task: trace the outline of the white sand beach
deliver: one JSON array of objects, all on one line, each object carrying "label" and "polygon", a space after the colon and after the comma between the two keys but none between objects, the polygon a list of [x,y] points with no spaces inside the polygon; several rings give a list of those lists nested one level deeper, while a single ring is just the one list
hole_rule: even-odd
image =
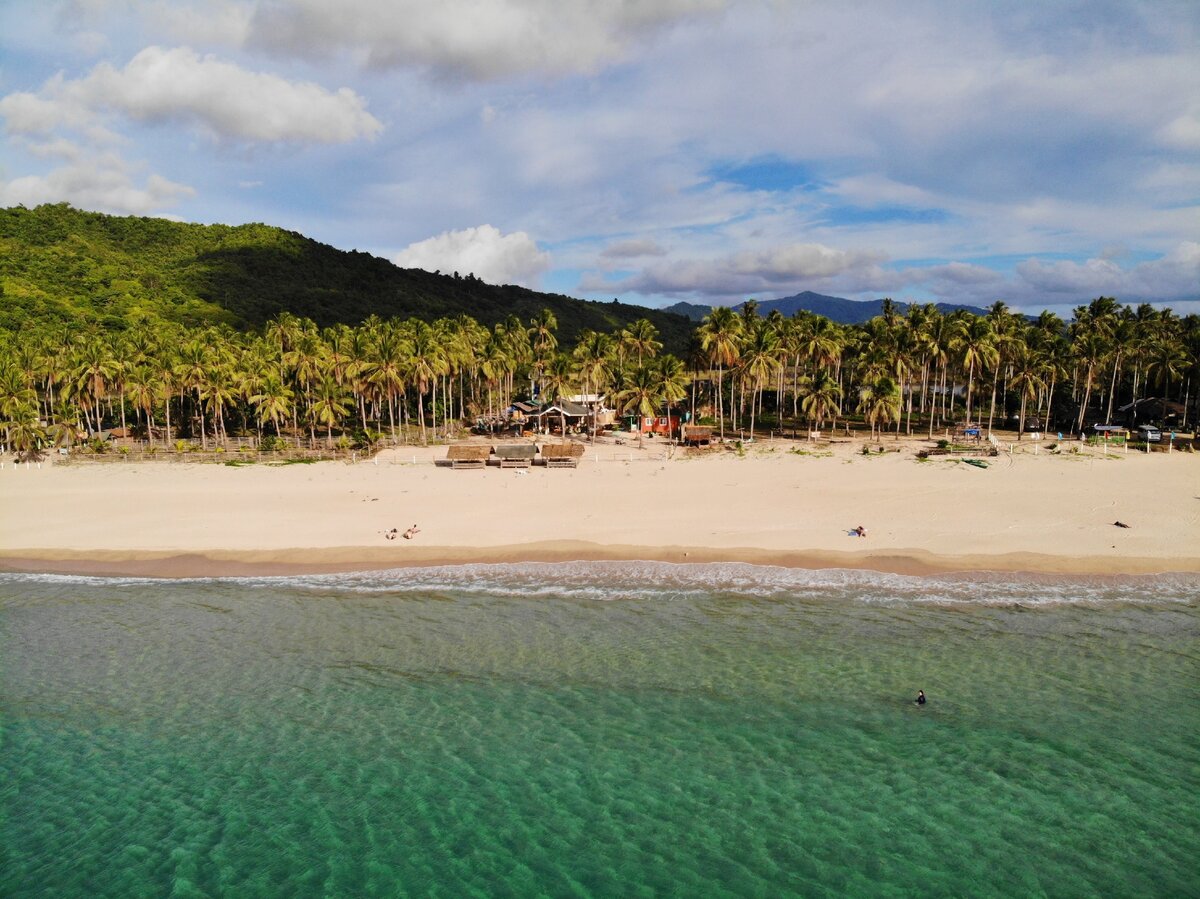
[{"label": "white sand beach", "polygon": [[[808,567],[861,567],[909,573],[955,570],[994,570],[1092,574],[1111,573],[1200,572],[1200,456],[1185,452],[1142,454],[1084,448],[1077,454],[1031,453],[1028,443],[977,468],[949,457],[918,461],[915,452],[929,442],[884,439],[884,455],[862,456],[860,441],[829,446],[783,441],[759,443],[742,456],[727,450],[695,455],[656,444],[589,446],[578,469],[456,470],[434,464],[446,456],[446,447],[389,449],[373,460],[305,465],[83,462],[0,468],[0,569],[184,576],[308,572],[489,561],[596,559],[725,560]],[[413,540],[385,538],[416,523],[421,531]],[[866,538],[848,534],[862,524]]]}]

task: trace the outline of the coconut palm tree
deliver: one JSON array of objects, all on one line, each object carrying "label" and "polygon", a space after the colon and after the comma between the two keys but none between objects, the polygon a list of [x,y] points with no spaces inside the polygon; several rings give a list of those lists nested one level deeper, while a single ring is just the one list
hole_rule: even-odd
[{"label": "coconut palm tree", "polygon": [[[631,370],[621,389],[616,395],[618,407],[623,413],[635,413],[643,417],[654,416],[662,399],[661,391],[661,380],[650,365]],[[643,428],[638,429],[638,446],[643,446]]]},{"label": "coconut palm tree", "polygon": [[348,414],[350,407],[347,403],[349,396],[347,389],[340,384],[332,374],[326,374],[321,377],[313,393],[313,402],[309,410],[310,421],[317,425],[325,425],[327,432],[327,447],[332,448],[332,427]]},{"label": "coconut palm tree", "polygon": [[877,426],[881,429],[898,418],[901,404],[900,389],[892,378],[883,375],[860,387],[858,409],[864,413],[864,419],[871,427],[871,437],[875,439]]},{"label": "coconut palm tree", "polygon": [[567,426],[562,402],[566,395],[573,391],[577,382],[577,377],[574,363],[571,357],[564,353],[555,353],[547,362],[543,375],[546,394],[550,397],[551,402],[559,402],[562,438],[565,442],[567,435]]},{"label": "coconut palm tree", "polygon": [[[581,335],[573,353],[575,359],[579,367],[579,373],[583,381],[585,394],[599,393],[607,380],[613,362],[614,342],[612,336],[604,333],[585,330]],[[594,409],[591,418],[591,436],[594,441],[596,426],[596,415]]]},{"label": "coconut palm tree", "polygon": [[85,412],[90,410],[94,415],[94,431],[102,431],[101,404],[108,394],[109,388],[118,371],[118,364],[107,343],[98,337],[92,336],[85,339],[76,349],[76,363],[74,375],[74,389]]},{"label": "coconut palm tree", "polygon": [[1083,396],[1079,408],[1076,430],[1082,433],[1086,414],[1089,406],[1094,383],[1094,376],[1097,369],[1103,362],[1109,351],[1105,333],[1097,326],[1091,323],[1077,321],[1078,328],[1072,346],[1072,354],[1083,373]]},{"label": "coconut palm tree", "polygon": [[969,316],[962,319],[951,345],[957,353],[960,364],[967,370],[968,386],[966,401],[966,422],[971,424],[973,386],[976,373],[998,363],[999,353],[995,344],[995,338],[991,322],[985,317]]},{"label": "coconut palm tree", "polygon": [[718,417],[720,425],[720,437],[724,439],[724,412],[723,391],[724,369],[737,363],[740,356],[739,338],[742,331],[742,320],[729,307],[714,307],[704,319],[699,329],[701,346],[708,355],[711,364],[715,364],[718,369],[716,392]]},{"label": "coconut palm tree", "polygon": [[27,402],[18,402],[7,420],[3,422],[8,444],[15,453],[19,461],[39,461],[42,457],[42,451],[48,441],[46,431],[39,419],[37,405]]},{"label": "coconut palm tree", "polygon": [[801,408],[809,423],[810,439],[812,431],[820,427],[827,417],[832,417],[835,428],[839,400],[842,392],[841,388],[831,374],[826,369],[820,369],[802,383],[803,398]]},{"label": "coconut palm tree", "polygon": [[778,333],[767,320],[757,319],[750,327],[742,348],[741,367],[744,374],[751,384],[750,433],[753,440],[755,429],[755,412],[760,400],[763,384],[769,380],[780,365],[780,350],[781,346]]},{"label": "coconut palm tree", "polygon": [[389,325],[381,328],[374,345],[372,354],[365,366],[364,373],[366,380],[387,402],[389,422],[393,443],[396,439],[396,398],[405,392],[409,368],[408,361],[410,350],[407,341],[398,328]]},{"label": "coconut palm tree", "polygon": [[408,330],[409,340],[408,381],[417,389],[418,413],[423,444],[428,445],[425,415],[424,397],[431,389],[446,365],[444,350],[433,327],[419,320],[411,322]]},{"label": "coconut palm tree", "polygon": [[670,423],[670,408],[687,396],[687,387],[688,377],[685,364],[675,356],[668,354],[656,359],[650,366],[656,382],[656,391],[668,410],[667,419]]},{"label": "coconut palm tree", "polygon": [[622,347],[637,355],[636,367],[642,367],[646,358],[653,358],[662,347],[658,330],[649,320],[642,318],[633,322],[621,331],[619,340]]},{"label": "coconut palm tree", "polygon": [[257,392],[248,398],[255,408],[260,430],[264,421],[274,424],[276,436],[280,436],[280,421],[291,416],[294,397],[293,392],[275,372],[267,372],[261,379]]},{"label": "coconut palm tree", "polygon": [[1020,405],[1018,427],[1018,440],[1020,440],[1025,430],[1027,403],[1037,398],[1046,385],[1045,376],[1048,370],[1046,357],[1035,348],[1023,342],[1015,347],[1012,359],[1012,371],[1008,386],[1016,392],[1020,399]]}]

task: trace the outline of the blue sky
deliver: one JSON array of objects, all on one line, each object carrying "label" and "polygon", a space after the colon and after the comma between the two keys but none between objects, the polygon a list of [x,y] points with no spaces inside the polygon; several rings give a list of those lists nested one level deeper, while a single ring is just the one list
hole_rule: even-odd
[{"label": "blue sky", "polygon": [[416,267],[474,273],[493,283],[517,283],[587,298],[661,306],[681,300],[714,305],[812,290],[859,299],[880,297],[1066,310],[1100,295],[1200,312],[1200,6],[1191,0],[1057,2],[716,0],[109,0],[8,0],[0,5],[0,206],[65,201],[84,209],[234,224],[259,220]]}]

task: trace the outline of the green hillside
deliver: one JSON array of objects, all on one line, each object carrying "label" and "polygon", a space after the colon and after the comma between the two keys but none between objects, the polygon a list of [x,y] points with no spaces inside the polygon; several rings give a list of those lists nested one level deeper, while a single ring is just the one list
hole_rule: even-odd
[{"label": "green hillside", "polygon": [[470,276],[458,277],[400,268],[388,261],[365,253],[342,251],[289,231],[261,224],[234,226],[179,223],[157,218],[119,217],[80,211],[64,204],[0,209],[0,326],[12,329],[29,322],[57,320],[67,324],[95,323],[117,331],[140,319],[164,319],[190,325],[225,323],[240,328],[257,326],[283,310],[324,325],[359,323],[370,316],[433,319],[466,313],[487,326],[514,314],[526,320],[548,307],[558,319],[560,337],[571,343],[583,328],[608,332],[645,317],[660,330],[666,349],[681,352],[693,325],[686,318],[632,305],[595,303],[510,285],[494,287]]}]

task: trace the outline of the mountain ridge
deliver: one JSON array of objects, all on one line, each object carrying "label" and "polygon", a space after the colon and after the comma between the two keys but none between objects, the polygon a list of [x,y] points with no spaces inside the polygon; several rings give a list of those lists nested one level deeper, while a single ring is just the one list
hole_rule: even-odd
[{"label": "mountain ridge", "polygon": [[431,320],[465,314],[490,327],[515,314],[525,322],[548,307],[558,319],[558,339],[570,343],[585,329],[613,331],[644,317],[654,323],[667,350],[683,353],[693,325],[686,317],[618,301],[601,303],[533,290],[516,285],[490,285],[475,277],[401,268],[386,259],[358,251],[339,250],[298,233],[265,224],[205,225],[154,218],[113,216],[56,204],[28,209],[20,206],[0,209],[0,326],[14,330],[32,321],[56,321],[69,326],[96,324],[120,330],[139,320],[159,318],[182,323],[257,327],[282,311],[308,318],[320,326],[356,324],[372,316]]},{"label": "mountain ridge", "polygon": [[[770,300],[756,301],[759,314],[767,315],[776,310],[789,317],[802,310],[822,316],[841,324],[861,324],[882,313],[884,299],[860,301],[820,294],[810,291],[803,291],[794,295]],[[714,307],[699,304],[679,302],[662,310],[685,316],[694,321],[701,321]],[[944,314],[955,311],[965,311],[978,315],[985,315],[988,311],[984,308],[961,304],[935,303],[935,307]],[[911,306],[916,304],[894,301],[893,305],[899,313],[904,314]],[[733,309],[739,312],[746,303],[738,303]]]}]

